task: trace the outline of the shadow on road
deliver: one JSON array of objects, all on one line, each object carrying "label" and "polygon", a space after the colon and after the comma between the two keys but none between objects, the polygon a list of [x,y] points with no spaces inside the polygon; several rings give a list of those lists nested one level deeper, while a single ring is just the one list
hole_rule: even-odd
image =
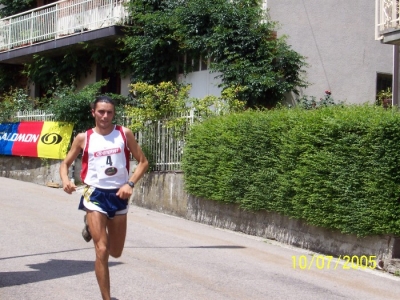
[{"label": "shadow on road", "polygon": [[[32,264],[27,266],[37,271],[2,272],[0,272],[0,288],[26,284],[70,276],[72,276],[89,272],[94,272],[94,261],[65,260],[51,260],[45,263]],[[122,264],[121,262],[109,262],[110,267]]]},{"label": "shadow on road", "polygon": [[93,247],[89,247],[87,248],[73,249],[67,250],[50,252],[40,253],[30,254],[14,256],[6,257],[0,257],[0,260],[3,260],[12,259],[25,257],[38,256],[51,254],[55,254],[62,253],[80,251],[89,249],[93,249]]},{"label": "shadow on road", "polygon": [[221,245],[216,245],[214,246],[173,246],[153,247],[145,247],[137,246],[139,247],[131,246],[127,246],[124,248],[139,249],[159,249],[164,248],[169,249],[167,248],[176,249],[181,249],[179,248],[186,249],[184,248],[189,249],[242,249],[247,248],[243,246],[239,246]]},{"label": "shadow on road", "polygon": [[217,245],[213,246],[191,246],[187,248],[198,248],[215,249],[243,249],[247,247],[241,246],[228,246],[220,245]]}]

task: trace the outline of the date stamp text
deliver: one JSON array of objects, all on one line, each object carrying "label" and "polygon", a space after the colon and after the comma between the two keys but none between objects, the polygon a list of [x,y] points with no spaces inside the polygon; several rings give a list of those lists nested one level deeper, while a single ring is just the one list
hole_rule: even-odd
[{"label": "date stamp text", "polygon": [[335,257],[326,255],[315,255],[310,256],[306,255],[292,256],[292,265],[293,269],[308,270],[315,268],[319,270],[333,270],[342,269],[346,270],[351,269],[376,269],[377,263],[376,256],[366,255],[359,256],[355,255],[340,255],[339,257]]}]

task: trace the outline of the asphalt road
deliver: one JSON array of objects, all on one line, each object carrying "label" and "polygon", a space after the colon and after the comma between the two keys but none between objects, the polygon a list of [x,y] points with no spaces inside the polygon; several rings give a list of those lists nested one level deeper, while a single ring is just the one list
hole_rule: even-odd
[{"label": "asphalt road", "polygon": [[[110,259],[111,288],[113,299],[123,300],[140,299],[205,299],[210,300],[253,299],[400,299],[400,278],[377,270],[349,268],[339,260],[332,259],[328,267],[329,258],[312,253],[267,240],[220,229],[136,207],[131,205],[128,217],[128,231],[125,250],[120,259]],[[79,194],[68,195],[61,190],[0,177],[0,300],[42,299],[60,300],[101,299],[94,273],[94,252],[92,243],[86,243],[81,236],[83,221],[83,212],[77,210]]]}]

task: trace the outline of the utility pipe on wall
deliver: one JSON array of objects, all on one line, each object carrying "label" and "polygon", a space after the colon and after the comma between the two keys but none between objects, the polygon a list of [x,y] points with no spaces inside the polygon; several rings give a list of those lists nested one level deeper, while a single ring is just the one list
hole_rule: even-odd
[{"label": "utility pipe on wall", "polygon": [[393,48],[393,67],[392,86],[392,107],[397,106],[398,106],[399,100],[398,102],[399,96],[399,49],[399,45],[394,45]]}]

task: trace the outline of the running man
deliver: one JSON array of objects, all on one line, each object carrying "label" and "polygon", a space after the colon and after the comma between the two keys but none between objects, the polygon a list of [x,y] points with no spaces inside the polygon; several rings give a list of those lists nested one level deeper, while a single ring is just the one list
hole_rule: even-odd
[{"label": "running man", "polygon": [[[70,194],[76,190],[75,184],[69,180],[68,169],[82,151],[82,161],[81,180],[86,185],[78,208],[86,212],[84,219],[85,225],[82,235],[87,242],[93,239],[96,254],[95,267],[95,273],[103,300],[110,300],[110,283],[108,261],[110,255],[116,258],[120,257],[124,248],[127,226],[127,214],[129,207],[129,200],[133,192],[134,185],[144,174],[148,168],[148,162],[130,129],[112,123],[115,113],[115,102],[107,96],[99,96],[94,101],[91,112],[95,121],[95,127],[77,135],[73,142],[70,150],[59,168],[64,191]],[[131,175],[129,171],[129,158],[130,152],[139,164]]]}]

